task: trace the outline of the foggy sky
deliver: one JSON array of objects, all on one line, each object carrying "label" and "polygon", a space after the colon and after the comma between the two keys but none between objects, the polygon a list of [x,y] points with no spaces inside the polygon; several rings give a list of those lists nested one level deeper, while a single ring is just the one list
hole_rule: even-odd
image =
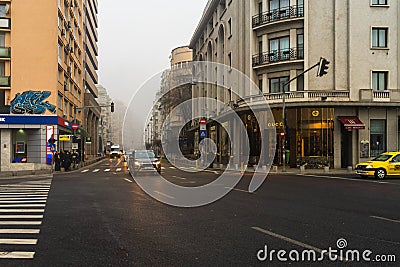
[{"label": "foggy sky", "polygon": [[99,0],[99,44],[99,83],[105,87],[113,99],[118,99],[128,104],[134,92],[148,79],[155,74],[169,67],[169,56],[172,49],[184,45],[188,45],[208,0],[155,0],[151,1],[133,0]]}]

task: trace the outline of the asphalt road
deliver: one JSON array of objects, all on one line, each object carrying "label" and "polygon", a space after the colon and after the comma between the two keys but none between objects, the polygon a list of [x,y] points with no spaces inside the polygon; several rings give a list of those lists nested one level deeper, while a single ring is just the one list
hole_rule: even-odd
[{"label": "asphalt road", "polygon": [[[252,174],[246,174],[237,186],[225,197],[211,204],[197,208],[177,208],[158,202],[142,191],[121,162],[108,160],[75,172],[55,174],[54,177],[21,178],[0,180],[0,209],[46,209],[41,212],[0,212],[0,222],[0,251],[13,253],[0,253],[5,258],[22,251],[27,259],[0,259],[0,266],[241,266],[310,265],[312,260],[301,261],[302,251],[307,250],[314,251],[319,259],[322,250],[334,249],[338,250],[324,255],[324,259],[314,265],[340,265],[351,258],[345,255],[347,250],[371,251],[367,258],[374,260],[377,255],[392,261],[391,254],[395,256],[398,264],[400,257],[400,179],[393,179],[382,181],[360,179],[351,175],[339,175],[331,176],[317,175],[271,174],[259,190],[251,194],[247,190]],[[183,186],[199,186],[215,180],[219,175],[213,171],[191,174],[166,166],[161,173],[170,181]],[[396,263],[366,262],[362,258],[358,265],[396,266]],[[3,207],[27,201],[25,207]],[[12,218],[19,214],[40,216],[29,218]],[[14,233],[11,229],[29,229],[24,233]],[[297,251],[299,262],[290,261],[289,255],[296,259]],[[278,250],[285,250],[284,254],[278,259]],[[328,256],[338,256],[336,261],[329,260]],[[36,224],[24,224],[27,220]],[[353,260],[350,265],[358,263]],[[44,206],[36,207],[37,203]]]}]

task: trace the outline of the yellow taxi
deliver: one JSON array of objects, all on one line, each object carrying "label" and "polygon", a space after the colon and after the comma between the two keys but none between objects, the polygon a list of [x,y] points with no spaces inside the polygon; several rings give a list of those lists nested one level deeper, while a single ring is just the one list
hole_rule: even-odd
[{"label": "yellow taxi", "polygon": [[386,152],[369,161],[363,162],[356,165],[355,173],[363,177],[373,176],[378,179],[383,179],[387,176],[400,176],[400,152]]}]

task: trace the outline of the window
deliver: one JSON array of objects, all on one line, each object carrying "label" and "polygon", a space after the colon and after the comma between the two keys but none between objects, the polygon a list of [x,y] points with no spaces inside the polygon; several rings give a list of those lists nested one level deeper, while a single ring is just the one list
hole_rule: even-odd
[{"label": "window", "polygon": [[387,0],[372,0],[371,3],[371,5],[388,5]]},{"label": "window", "polygon": [[[289,81],[289,77],[288,76],[284,76],[284,77],[273,78],[269,79],[270,94],[271,93],[276,93],[283,92],[283,84],[288,81]],[[285,89],[286,92],[289,91],[289,86],[286,86]]]},{"label": "window", "polygon": [[62,54],[63,48],[61,44],[59,42],[58,44],[58,61],[61,65],[62,59]]},{"label": "window", "polygon": [[285,36],[287,37],[283,37],[269,40],[269,58],[270,62],[271,62],[290,59],[290,50],[289,46],[290,46],[289,40],[289,36]]},{"label": "window", "polygon": [[3,77],[4,77],[5,73],[5,62],[3,61],[1,62],[0,63],[0,76]]},{"label": "window", "polygon": [[5,47],[5,42],[6,44],[5,38],[5,34],[6,33],[2,32],[0,34],[0,47]]},{"label": "window", "polygon": [[70,117],[74,116],[73,115],[73,111],[74,109],[72,104],[70,102],[69,107],[70,105],[69,112]]},{"label": "window", "polygon": [[0,90],[0,106],[4,106],[6,103],[6,99],[5,94],[6,90]]},{"label": "window", "polygon": [[297,80],[297,91],[304,91],[304,75],[302,75],[298,77]]},{"label": "window", "polygon": [[0,4],[0,17],[6,17],[7,13],[8,13],[9,5],[7,4]]},{"label": "window", "polygon": [[64,100],[64,105],[63,112],[64,110],[63,115],[65,115],[66,117],[67,113],[68,101],[66,100]]},{"label": "window", "polygon": [[372,28],[372,47],[375,48],[379,47],[382,48],[386,48],[387,46],[388,28]]},{"label": "window", "polygon": [[297,37],[297,58],[299,59],[303,59],[304,57],[304,35],[302,34],[298,34]]},{"label": "window", "polygon": [[389,89],[387,87],[388,81],[387,83],[388,77],[388,72],[384,71],[373,71],[372,74],[372,89],[375,90],[385,90]]},{"label": "window", "polygon": [[258,85],[260,92],[263,92],[263,78],[264,77],[260,76],[259,76],[258,80],[259,78]]},{"label": "window", "polygon": [[62,95],[58,94],[58,98],[57,103],[59,109],[62,110],[63,109],[62,102],[63,104],[63,99]]},{"label": "window", "polygon": [[378,119],[371,119],[370,124],[370,137],[371,157],[375,157],[382,153],[386,151],[386,120]]},{"label": "window", "polygon": [[228,55],[228,63],[231,70],[232,67],[232,55],[231,51]]}]

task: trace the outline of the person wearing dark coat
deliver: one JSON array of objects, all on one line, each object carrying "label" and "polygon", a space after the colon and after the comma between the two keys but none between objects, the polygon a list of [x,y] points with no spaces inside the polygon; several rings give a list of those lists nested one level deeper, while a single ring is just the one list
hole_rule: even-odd
[{"label": "person wearing dark coat", "polygon": [[59,152],[58,151],[54,154],[55,170],[56,171],[60,171],[61,169],[61,160]]},{"label": "person wearing dark coat", "polygon": [[70,169],[70,168],[72,161],[72,157],[71,153],[67,151],[65,154],[64,165],[64,167],[65,171],[69,171]]}]

